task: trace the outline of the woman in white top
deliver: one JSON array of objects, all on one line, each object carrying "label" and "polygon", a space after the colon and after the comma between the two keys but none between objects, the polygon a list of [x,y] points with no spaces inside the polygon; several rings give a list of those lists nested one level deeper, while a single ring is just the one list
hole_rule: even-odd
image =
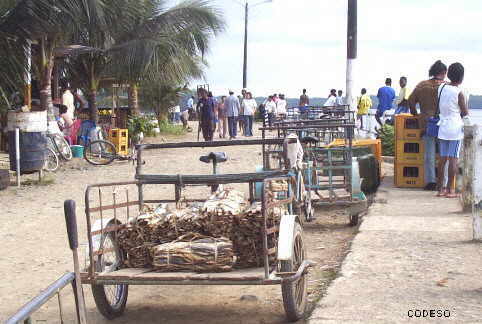
[{"label": "woman in white top", "polygon": [[268,99],[268,100],[265,106],[265,110],[268,116],[268,123],[269,127],[272,127],[275,120],[276,115],[277,111],[276,103],[274,101],[273,96],[269,96]]},{"label": "woman in white top", "polygon": [[249,137],[253,136],[253,131],[252,131],[254,116],[257,106],[256,100],[252,98],[252,93],[247,91],[246,96],[246,97],[243,101],[243,105],[242,103],[243,108],[244,122],[244,136]]},{"label": "woman in white top", "polygon": [[[456,198],[457,196],[453,189],[455,186],[455,178],[458,166],[457,165],[462,140],[464,136],[463,130],[464,124],[462,118],[468,115],[468,111],[465,97],[459,86],[462,82],[464,77],[464,67],[459,63],[454,63],[449,67],[447,75],[451,82],[449,83],[440,85],[438,90],[439,100],[440,119],[438,136],[439,144],[440,158],[438,168],[438,185],[439,191],[437,195],[439,197]],[[444,171],[447,160],[449,164],[447,188],[443,187],[445,175]]]},{"label": "woman in white top", "polygon": [[284,94],[280,94],[280,98],[277,103],[277,117],[280,119],[285,119],[287,115],[287,102],[285,99],[285,98]]}]

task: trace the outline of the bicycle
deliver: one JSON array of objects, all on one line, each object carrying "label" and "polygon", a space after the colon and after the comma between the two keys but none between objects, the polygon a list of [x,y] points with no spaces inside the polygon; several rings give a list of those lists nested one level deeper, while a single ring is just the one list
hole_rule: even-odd
[{"label": "bicycle", "polygon": [[133,163],[137,160],[136,156],[136,152],[135,145],[130,148],[131,154],[125,155],[121,155],[117,153],[116,148],[114,144],[108,141],[104,140],[97,140],[91,142],[86,146],[84,147],[84,151],[83,155],[85,160],[89,163],[93,165],[107,165],[111,163],[115,160],[124,161],[132,161]]},{"label": "bicycle", "polygon": [[71,160],[73,156],[72,153],[69,143],[66,140],[63,135],[57,134],[53,134],[49,133],[48,132],[47,137],[51,143],[52,147],[57,154],[63,159],[67,161]]},{"label": "bicycle", "polygon": [[44,168],[46,171],[53,172],[57,170],[59,166],[59,155],[63,160],[67,161],[71,160],[73,156],[70,146],[63,136],[59,134],[53,134],[49,133],[46,135],[48,139],[47,144],[47,150],[46,152]]}]

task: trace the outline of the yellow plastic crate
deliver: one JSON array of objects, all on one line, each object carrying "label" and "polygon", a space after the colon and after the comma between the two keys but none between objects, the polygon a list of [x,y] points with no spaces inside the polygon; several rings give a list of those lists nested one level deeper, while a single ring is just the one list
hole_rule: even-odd
[{"label": "yellow plastic crate", "polygon": [[400,114],[395,116],[395,138],[398,140],[421,140],[422,136],[422,130],[420,116],[414,116],[410,114]]},{"label": "yellow plastic crate", "polygon": [[424,179],[424,165],[418,165],[399,163],[396,160],[395,167],[395,178],[394,176],[395,187],[404,188],[422,188],[425,186]]},{"label": "yellow plastic crate", "polygon": [[126,129],[122,129],[114,128],[109,130],[109,141],[113,143],[115,145],[124,145],[128,146],[128,130]]},{"label": "yellow plastic crate", "polygon": [[[353,140],[352,142],[352,146],[355,147],[362,146],[366,146],[370,147],[371,150],[375,157],[380,163],[381,165],[382,159],[382,147],[381,140],[379,139],[361,139],[357,140]],[[345,146],[345,139],[336,139],[327,146],[329,147]]]},{"label": "yellow plastic crate", "polygon": [[413,164],[424,164],[424,159],[425,149],[423,141],[414,141],[396,140],[396,149],[395,156],[396,160],[400,163]]}]

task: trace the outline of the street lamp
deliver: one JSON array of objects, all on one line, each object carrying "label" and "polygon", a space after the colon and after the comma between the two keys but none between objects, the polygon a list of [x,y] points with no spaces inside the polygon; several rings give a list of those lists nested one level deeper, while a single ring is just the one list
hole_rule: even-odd
[{"label": "street lamp", "polygon": [[247,51],[248,35],[248,23],[249,17],[248,13],[250,8],[253,8],[266,3],[270,3],[274,1],[272,0],[266,0],[257,2],[251,5],[250,5],[248,0],[244,1],[244,4],[239,1],[235,0],[232,0],[239,4],[243,6],[245,10],[245,24],[244,45],[244,51],[243,72],[243,88],[247,88],[247,63],[248,55]]}]

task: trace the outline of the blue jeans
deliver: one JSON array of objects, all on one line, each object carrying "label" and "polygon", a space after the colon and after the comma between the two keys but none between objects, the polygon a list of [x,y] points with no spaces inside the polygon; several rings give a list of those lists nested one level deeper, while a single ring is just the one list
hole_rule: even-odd
[{"label": "blue jeans", "polygon": [[181,113],[179,112],[175,112],[174,115],[174,121],[177,123],[181,122],[180,121]]},{"label": "blue jeans", "polygon": [[252,128],[253,126],[253,116],[249,115],[245,115],[244,118],[244,124],[245,130],[244,132],[245,136],[253,136]]},{"label": "blue jeans", "polygon": [[237,135],[237,117],[235,116],[231,117],[228,117],[228,125],[229,133],[230,137],[236,137]]},{"label": "blue jeans", "polygon": [[424,135],[423,138],[425,145],[425,158],[424,162],[425,176],[425,184],[432,183],[437,183],[435,171],[435,166],[436,144],[436,138],[428,135]]}]

